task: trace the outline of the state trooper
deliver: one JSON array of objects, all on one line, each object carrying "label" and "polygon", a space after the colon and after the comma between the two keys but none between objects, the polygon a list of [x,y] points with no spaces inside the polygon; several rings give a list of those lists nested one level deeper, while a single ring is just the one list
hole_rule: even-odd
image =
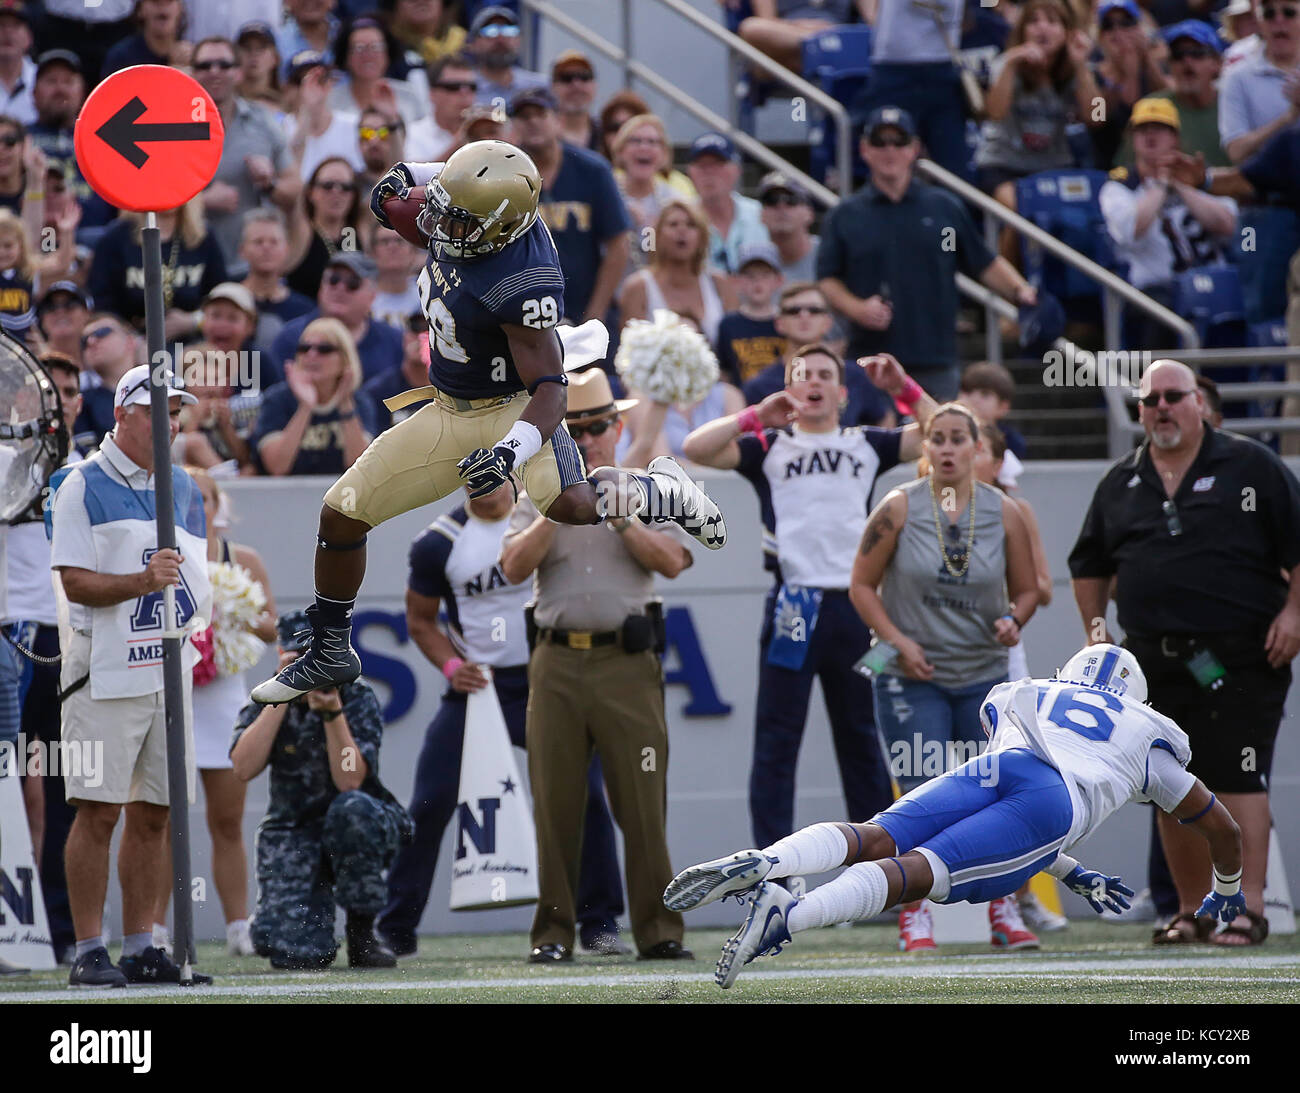
[{"label": "state trooper", "polygon": [[[346,936],[349,967],[393,967],[397,958],[373,933],[374,918],[387,899],[385,872],[401,844],[412,837],[412,823],[405,810],[379,780],[378,762],[383,726],[379,703],[369,685],[357,680],[337,688],[321,688],[281,706],[245,705],[235,726],[231,752],[235,775],[245,782],[271,766],[269,805],[256,839],[257,905],[250,932],[255,948],[278,969],[309,969],[329,967],[337,953],[334,925],[336,903],[347,912]],[[304,611],[281,614],[277,622],[281,667],[290,663],[308,646],[311,626]]]}]

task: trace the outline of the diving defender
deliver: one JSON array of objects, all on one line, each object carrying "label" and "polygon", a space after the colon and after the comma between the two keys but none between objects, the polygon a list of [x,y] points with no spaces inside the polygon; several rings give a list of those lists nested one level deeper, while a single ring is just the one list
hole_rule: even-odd
[{"label": "diving defender", "polygon": [[[1241,832],[1229,813],[1201,781],[1185,770],[1191,754],[1186,735],[1174,722],[1144,705],[1148,686],[1133,654],[1116,646],[1100,643],[1078,652],[1054,678],[999,684],[990,691],[980,711],[989,750],[966,764],[915,789],[865,824],[823,823],[802,829],[762,850],[744,851],[683,870],[668,886],[663,900],[670,909],[684,910],[752,890],[749,913],[741,929],[725,944],[714,979],[725,990],[754,957],[779,952],[796,932],[837,923],[871,918],[892,906],[928,897],[938,903],[985,902],[1012,893],[1044,868],[1098,911],[1126,909],[1132,892],[1120,879],[1086,869],[1065,853],[1128,800],[1150,800],[1207,839],[1213,863],[1214,885],[1197,913],[1230,921],[1243,913]],[[848,869],[799,900],[773,881],[781,877],[818,873],[848,865]]]}]

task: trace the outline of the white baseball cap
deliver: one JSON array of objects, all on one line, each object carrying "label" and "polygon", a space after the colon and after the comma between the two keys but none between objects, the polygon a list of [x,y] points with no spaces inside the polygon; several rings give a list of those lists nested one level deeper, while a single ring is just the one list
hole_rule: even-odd
[{"label": "white baseball cap", "polygon": [[[118,382],[115,395],[115,406],[121,407],[151,403],[151,371],[149,365],[138,365],[127,371]],[[161,377],[167,384],[167,398],[180,397],[183,404],[195,404],[198,400],[194,395],[176,387],[174,374],[169,370]]]}]

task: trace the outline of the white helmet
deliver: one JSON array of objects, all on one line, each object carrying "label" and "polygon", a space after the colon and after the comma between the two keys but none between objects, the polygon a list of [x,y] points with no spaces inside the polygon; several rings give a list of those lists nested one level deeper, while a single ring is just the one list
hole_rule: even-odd
[{"label": "white helmet", "polygon": [[1059,670],[1054,678],[1059,681],[1070,682],[1118,694],[1139,703],[1145,702],[1147,697],[1147,682],[1138,662],[1131,652],[1112,644],[1101,643],[1088,646],[1076,654]]}]

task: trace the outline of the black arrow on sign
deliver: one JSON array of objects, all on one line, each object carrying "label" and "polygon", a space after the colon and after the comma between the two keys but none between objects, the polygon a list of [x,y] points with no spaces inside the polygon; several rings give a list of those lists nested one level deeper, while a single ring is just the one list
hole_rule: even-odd
[{"label": "black arrow on sign", "polygon": [[147,110],[144,102],[137,96],[126,103],[95,132],[115,151],[137,168],[143,167],[150,156],[138,146],[141,142],[164,141],[170,142],[208,140],[210,136],[210,125],[206,122],[168,123],[137,123],[137,119]]}]

